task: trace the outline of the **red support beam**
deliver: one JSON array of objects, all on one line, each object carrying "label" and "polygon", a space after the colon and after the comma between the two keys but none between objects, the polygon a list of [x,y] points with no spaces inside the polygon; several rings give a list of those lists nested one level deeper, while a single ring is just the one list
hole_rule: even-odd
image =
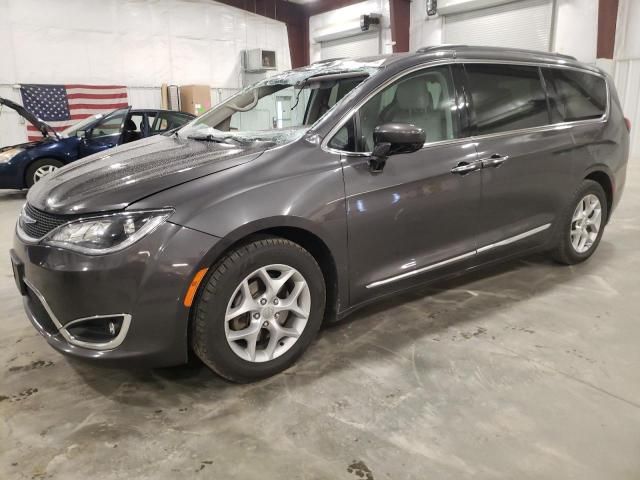
[{"label": "red support beam", "polygon": [[409,39],[410,31],[410,0],[389,0],[390,8],[391,33],[393,43],[393,52],[408,52],[410,43]]},{"label": "red support beam", "polygon": [[603,58],[612,59],[614,53],[616,30],[616,26],[619,0],[599,0],[598,21],[597,52],[597,58]]},{"label": "red support beam", "polygon": [[303,22],[287,23],[287,28],[291,61],[292,68],[298,68],[309,64],[309,40],[308,17],[305,16]]}]

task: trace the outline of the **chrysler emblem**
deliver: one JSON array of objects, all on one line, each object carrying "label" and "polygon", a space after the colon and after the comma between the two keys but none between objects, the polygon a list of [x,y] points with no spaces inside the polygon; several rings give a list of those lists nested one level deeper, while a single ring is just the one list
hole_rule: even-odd
[{"label": "chrysler emblem", "polygon": [[23,223],[28,224],[34,224],[38,222],[26,213],[24,209],[23,209],[21,213],[21,218]]}]

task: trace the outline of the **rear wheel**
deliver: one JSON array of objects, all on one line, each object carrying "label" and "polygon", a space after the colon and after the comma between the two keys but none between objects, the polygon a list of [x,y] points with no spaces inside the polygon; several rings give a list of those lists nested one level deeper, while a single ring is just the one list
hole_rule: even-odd
[{"label": "rear wheel", "polygon": [[558,228],[558,237],[556,241],[556,246],[552,254],[556,261],[566,264],[574,264],[582,262],[589,258],[595,251],[601,239],[608,216],[608,206],[605,193],[600,184],[591,180],[585,180],[575,193],[571,202],[560,218],[560,224]]},{"label": "rear wheel", "polygon": [[261,379],[275,374],[291,366],[313,340],[322,322],[325,304],[325,283],[321,270],[312,255],[297,244],[281,238],[272,237],[255,241],[230,252],[213,267],[195,305],[192,334],[192,347],[200,359],[217,373],[232,381],[244,383]]},{"label": "rear wheel", "polygon": [[27,168],[25,181],[27,188],[31,187],[37,182],[46,176],[63,166],[64,164],[58,160],[45,158],[37,160],[30,164],[28,168]]}]

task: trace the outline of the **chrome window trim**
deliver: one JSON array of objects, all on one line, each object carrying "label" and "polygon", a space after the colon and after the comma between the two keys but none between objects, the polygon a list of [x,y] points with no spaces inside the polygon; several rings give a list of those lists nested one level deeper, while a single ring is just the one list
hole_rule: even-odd
[{"label": "chrome window trim", "polygon": [[366,285],[367,289],[373,288],[427,272],[443,266],[476,256],[489,250],[511,244],[547,230],[552,224],[548,223],[514,236],[506,238],[502,240],[476,249],[451,258],[422,267],[414,270],[376,281]]},{"label": "chrome window trim", "polygon": [[[64,325],[60,322],[47,302],[43,294],[28,280],[24,279],[25,284],[37,297],[50,317],[55,326],[58,328],[58,332],[62,335],[67,342],[75,346],[95,350],[111,350],[116,348],[122,344],[128,332],[131,322],[132,317],[130,314],[120,313],[105,315],[97,315],[79,318],[72,321]],[[123,322],[120,331],[116,337],[108,342],[96,343],[88,342],[80,340],[74,337],[67,329],[70,326],[84,321],[101,318],[108,318],[111,317],[123,317]],[[34,321],[40,325],[36,317],[32,314]]]},{"label": "chrome window trim", "polygon": [[457,57],[452,59],[438,60],[416,65],[400,72],[385,81],[361,100],[340,119],[321,141],[321,149],[328,153],[356,157],[370,157],[373,152],[351,152],[329,147],[328,144],[338,131],[367,102],[374,96],[390,84],[414,72],[436,66],[463,64],[485,64],[529,66],[543,68],[549,68],[568,69],[602,78],[605,82],[607,104],[603,115],[598,118],[563,122],[520,129],[474,136],[462,137],[454,139],[425,143],[421,149],[437,146],[457,143],[461,141],[477,140],[508,135],[518,135],[555,130],[590,124],[605,123],[609,119],[611,103],[610,88],[606,75],[594,70],[584,67],[544,62],[535,62],[480,59],[468,59]]}]

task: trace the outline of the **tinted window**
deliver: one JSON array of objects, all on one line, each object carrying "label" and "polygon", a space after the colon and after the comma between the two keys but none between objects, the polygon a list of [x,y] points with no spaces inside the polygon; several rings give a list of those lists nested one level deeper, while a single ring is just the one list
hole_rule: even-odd
[{"label": "tinted window", "polygon": [[158,112],[147,112],[147,122],[149,135],[153,135],[153,127],[155,124],[156,120],[158,116]]},{"label": "tinted window", "polygon": [[569,69],[561,69],[543,69],[547,85],[553,122],[574,121],[601,117],[606,111],[606,86],[605,81],[602,77]]},{"label": "tinted window", "polygon": [[352,117],[351,119],[347,121],[345,125],[339,129],[328,144],[328,147],[343,151],[356,151],[355,138],[355,134],[354,121]]},{"label": "tinted window", "polygon": [[134,113],[130,115],[125,123],[125,130],[139,132],[140,134],[143,130],[143,121],[144,115],[141,113]]},{"label": "tinted window", "polygon": [[459,136],[459,125],[455,97],[455,91],[450,68],[446,66],[429,68],[406,76],[379,92],[360,108],[359,112],[361,128],[361,151],[373,151],[373,132],[376,126],[392,122],[413,124],[425,130],[427,142],[432,142],[456,138]]},{"label": "tinted window", "polygon": [[498,65],[469,64],[465,66],[474,110],[478,134],[494,133],[533,127],[549,124],[549,118],[545,94],[537,67]]},{"label": "tinted window", "polygon": [[179,127],[183,125],[188,122],[191,118],[185,116],[177,113],[169,112],[160,112],[156,118],[152,126],[151,130],[151,134],[155,134],[159,133]]},{"label": "tinted window", "polygon": [[92,138],[114,135],[118,134],[119,136],[124,121],[127,110],[121,110],[99,121],[92,129],[91,134]]}]

